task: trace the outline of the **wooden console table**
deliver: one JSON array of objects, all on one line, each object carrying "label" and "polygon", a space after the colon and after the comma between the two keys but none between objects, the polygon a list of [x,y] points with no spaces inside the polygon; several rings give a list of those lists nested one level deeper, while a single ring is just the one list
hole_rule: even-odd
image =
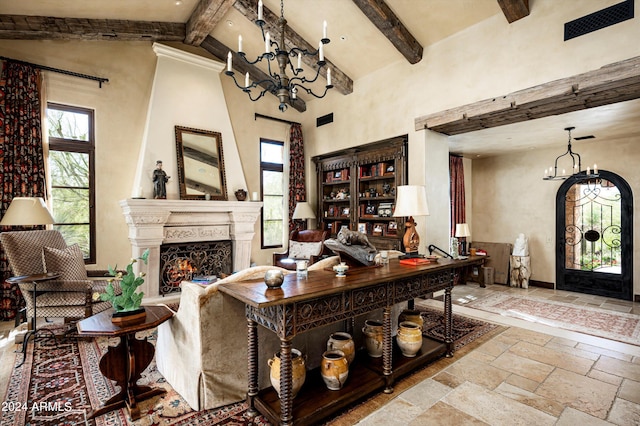
[{"label": "wooden console table", "polygon": [[[244,303],[248,322],[248,389],[247,398],[250,412],[259,411],[276,425],[313,424],[372,393],[383,389],[387,393],[393,392],[394,379],[444,355],[453,356],[451,291],[456,277],[467,267],[481,264],[483,260],[479,255],[465,260],[440,259],[440,263],[416,266],[406,266],[393,259],[384,267],[356,268],[349,270],[346,278],[336,278],[335,272],[326,270],[310,271],[307,278],[298,279],[296,274],[286,275],[281,289],[268,289],[262,280],[223,284],[218,287],[220,291]],[[383,357],[375,359],[361,354],[350,367],[349,379],[340,391],[328,391],[317,371],[308,372],[305,384],[297,395],[294,408],[292,393],[292,337],[311,329],[344,320],[350,320],[379,308],[383,308]],[[444,289],[445,343],[423,338],[423,347],[415,358],[405,358],[394,352],[391,309],[394,304],[406,301],[413,305],[413,299]],[[258,391],[258,324],[277,334],[280,339],[280,398],[272,387]]]},{"label": "wooden console table", "polygon": [[154,357],[155,349],[154,345],[145,339],[137,340],[134,333],[154,328],[173,316],[173,312],[165,306],[145,306],[146,316],[144,320],[134,324],[117,326],[110,321],[114,310],[112,308],[77,322],[78,335],[82,337],[88,336],[95,337],[120,337],[120,342],[118,346],[109,346],[108,350],[101,359],[99,364],[100,370],[105,377],[115,381],[122,391],[103,403],[101,407],[91,413],[88,418],[93,418],[122,407],[126,406],[133,421],[139,419],[141,414],[137,403],[148,398],[166,393],[165,389],[138,385],[137,382]]}]

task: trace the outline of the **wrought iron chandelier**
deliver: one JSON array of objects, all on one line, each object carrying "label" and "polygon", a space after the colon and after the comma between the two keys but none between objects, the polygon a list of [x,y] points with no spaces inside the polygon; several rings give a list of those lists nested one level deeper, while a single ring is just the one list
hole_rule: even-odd
[{"label": "wrought iron chandelier", "polygon": [[[284,0],[281,0],[280,18],[277,20],[280,32],[279,42],[272,40],[269,32],[264,32],[266,23],[263,19],[263,1],[259,0],[258,5],[258,16],[255,24],[260,27],[266,51],[253,61],[248,60],[242,46],[242,35],[238,36],[238,54],[248,65],[253,65],[265,59],[268,67],[268,78],[257,81],[251,82],[248,71],[245,76],[244,85],[239,85],[232,67],[232,53],[228,52],[226,75],[232,77],[237,87],[247,93],[251,101],[256,101],[269,92],[278,97],[280,103],[279,108],[283,113],[287,108],[287,104],[292,104],[297,98],[297,92],[301,90],[317,98],[323,98],[329,89],[333,87],[331,83],[331,69],[327,67],[325,88],[323,94],[317,94],[304,85],[313,83],[317,80],[322,68],[327,64],[324,58],[323,46],[331,41],[327,36],[327,22],[323,22],[323,36],[319,43],[317,50],[313,51],[296,47],[286,51],[285,42],[285,31],[287,22],[284,16]],[[312,57],[318,56],[317,66],[315,76],[311,79],[306,78],[302,63],[302,55]],[[297,66],[293,67],[292,58],[297,58]],[[289,67],[293,76],[291,78],[286,74]],[[270,49],[275,46],[275,53]],[[277,71],[275,66],[277,62]]]},{"label": "wrought iron chandelier", "polygon": [[[545,168],[543,180],[565,180],[572,176],[582,172],[581,165],[581,158],[579,154],[572,151],[571,139],[571,131],[575,129],[575,127],[566,127],[564,130],[568,132],[568,148],[566,152],[555,159],[554,166],[547,169]],[[571,168],[568,174],[566,168],[562,168],[560,174],[558,168],[558,161],[565,156],[571,156]],[[593,170],[588,166],[584,177],[591,178],[595,178],[599,177],[597,164],[594,163]]]}]

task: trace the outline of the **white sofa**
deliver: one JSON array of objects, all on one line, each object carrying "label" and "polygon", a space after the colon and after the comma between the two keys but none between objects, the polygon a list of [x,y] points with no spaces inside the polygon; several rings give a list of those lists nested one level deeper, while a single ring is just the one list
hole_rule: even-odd
[{"label": "white sofa", "polygon": [[[159,326],[156,348],[156,361],[158,369],[168,382],[187,402],[195,410],[215,408],[245,399],[248,384],[247,375],[247,323],[244,304],[218,291],[218,284],[263,278],[267,270],[279,269],[285,274],[296,273],[273,266],[258,266],[246,269],[208,286],[204,286],[190,282],[182,282],[179,308],[174,317]],[[280,343],[276,335],[258,326],[260,362],[259,369],[259,384],[261,389],[270,386],[267,360],[279,351]],[[336,324],[330,329],[321,328],[318,335],[314,332],[301,334],[294,339],[293,346],[316,358],[317,353],[321,354],[328,335],[341,324]],[[338,262],[336,256],[310,266],[309,270],[330,267]]]}]

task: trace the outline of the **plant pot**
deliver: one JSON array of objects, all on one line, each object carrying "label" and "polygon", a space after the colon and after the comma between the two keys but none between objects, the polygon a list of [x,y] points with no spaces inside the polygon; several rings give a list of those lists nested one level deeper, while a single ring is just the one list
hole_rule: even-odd
[{"label": "plant pot", "polygon": [[143,322],[146,318],[146,312],[144,307],[141,307],[138,309],[130,311],[114,312],[111,320],[113,324],[122,326],[123,325],[130,325]]},{"label": "plant pot", "polygon": [[340,390],[343,386],[347,379],[349,374],[349,364],[344,352],[337,350],[331,350],[323,353],[321,364],[321,375],[324,382],[329,390]]},{"label": "plant pot", "polygon": [[345,355],[350,366],[355,358],[355,345],[351,335],[345,332],[336,332],[331,334],[327,343],[327,351],[336,350],[342,351]]},{"label": "plant pot", "polygon": [[421,328],[418,324],[408,321],[406,321],[399,324],[397,336],[397,343],[402,353],[406,357],[415,357],[422,347],[422,333]]},{"label": "plant pot", "polygon": [[[300,351],[295,348],[291,349],[292,367],[292,398],[295,398],[298,392],[304,383],[306,378],[306,371],[305,360]],[[280,398],[280,352],[278,352],[270,359],[267,362],[270,369],[270,380],[273,387]]]},{"label": "plant pot", "polygon": [[373,320],[366,320],[364,326],[362,330],[365,337],[365,345],[368,353],[370,357],[377,358],[382,357],[383,347],[383,325],[381,322]]}]

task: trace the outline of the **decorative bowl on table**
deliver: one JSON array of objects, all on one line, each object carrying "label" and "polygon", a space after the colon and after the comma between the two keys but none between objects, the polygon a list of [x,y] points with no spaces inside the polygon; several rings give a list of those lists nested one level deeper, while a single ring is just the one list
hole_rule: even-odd
[{"label": "decorative bowl on table", "polygon": [[349,268],[349,266],[344,263],[340,263],[340,264],[333,266],[333,270],[336,272],[336,276],[339,277],[345,277],[346,275],[346,273]]},{"label": "decorative bowl on table", "polygon": [[275,269],[270,269],[265,273],[264,280],[267,287],[272,288],[279,288],[282,284],[284,280],[284,275],[282,271]]}]

